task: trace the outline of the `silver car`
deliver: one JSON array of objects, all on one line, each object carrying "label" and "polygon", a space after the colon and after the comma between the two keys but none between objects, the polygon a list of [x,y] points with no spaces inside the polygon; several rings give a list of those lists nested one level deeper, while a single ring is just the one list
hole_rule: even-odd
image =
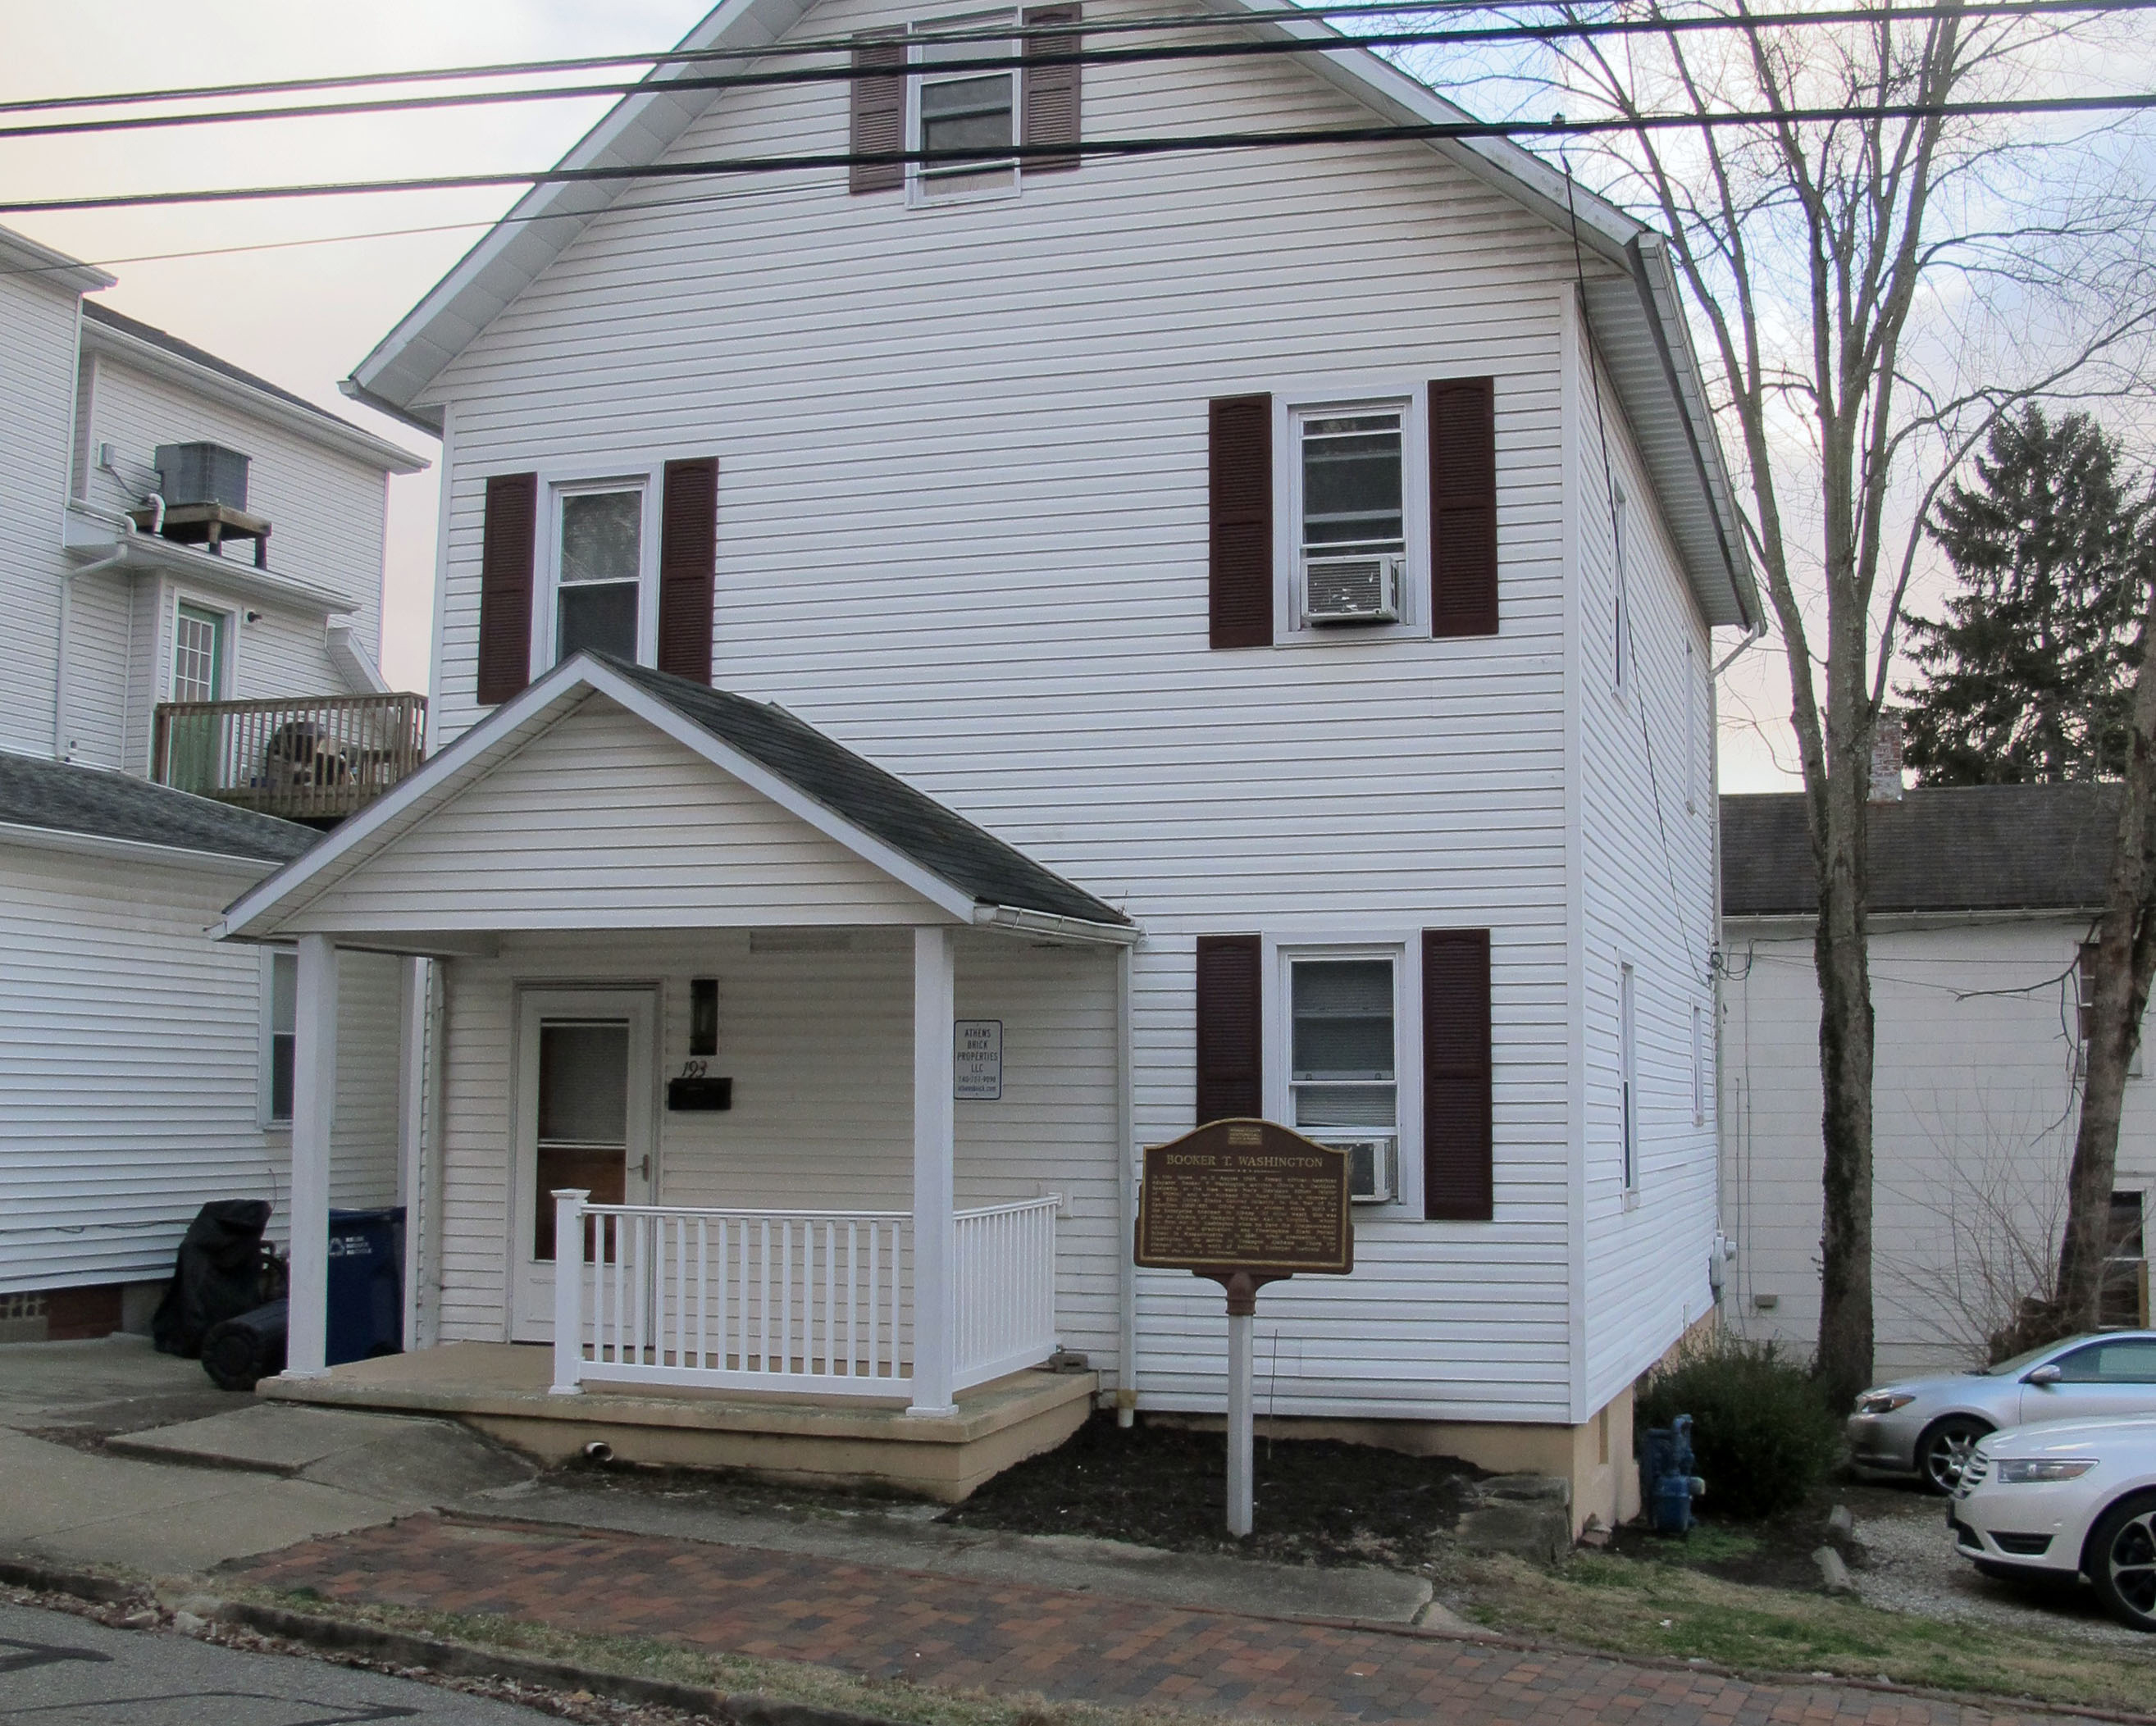
[{"label": "silver car", "polygon": [[2156,1330],[2130,1330],[2075,1337],[1983,1370],[1902,1380],[1866,1390],[1858,1399],[1846,1426],[1854,1464],[1866,1470],[1920,1476],[1935,1491],[1948,1494],[1956,1487],[1977,1442],[1993,1431],[2039,1422],[2156,1413]]}]

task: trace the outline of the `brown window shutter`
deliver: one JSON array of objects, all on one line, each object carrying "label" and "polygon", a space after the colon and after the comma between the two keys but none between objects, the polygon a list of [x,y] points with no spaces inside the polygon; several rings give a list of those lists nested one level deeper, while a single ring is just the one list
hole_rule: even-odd
[{"label": "brown window shutter", "polygon": [[486,482],[483,531],[476,698],[483,704],[497,704],[515,696],[529,684],[538,479],[536,473],[491,476]]},{"label": "brown window shutter", "polygon": [[1491,941],[1487,930],[1425,930],[1422,935],[1425,1216],[1430,1219],[1489,1221],[1493,1216],[1493,1107],[1491,1068]]},{"label": "brown window shutter", "polygon": [[1270,646],[1273,638],[1272,405],[1269,394],[1214,399],[1209,405],[1209,640],[1215,648]]},{"label": "brown window shutter", "polygon": [[1197,1012],[1197,1124],[1231,1118],[1256,1118],[1263,1115],[1261,938],[1253,935],[1199,937],[1197,943],[1196,994]]},{"label": "brown window shutter", "polygon": [[[1029,8],[1023,13],[1025,65],[1022,79],[1023,143],[1027,146],[1077,145],[1081,139],[1081,65],[1076,63],[1034,64],[1035,59],[1076,54],[1082,41],[1077,29],[1083,11],[1076,3]],[[1080,164],[1074,154],[1024,160],[1022,172],[1026,175],[1073,169]],[[1072,26],[1068,33],[1031,34],[1063,25]]]},{"label": "brown window shutter", "polygon": [[657,668],[706,684],[711,682],[714,607],[716,458],[702,458],[670,461],[665,467],[661,511]]},{"label": "brown window shutter", "polygon": [[[893,75],[855,76],[851,81],[850,151],[854,154],[898,152],[904,148],[904,123],[906,79]],[[853,38],[852,65],[857,75],[865,69],[900,68],[906,64],[906,49],[901,32],[874,31],[858,33]],[[849,172],[849,191],[856,193],[894,190],[904,185],[904,164],[895,162],[851,165]]]},{"label": "brown window shutter", "polygon": [[1429,389],[1429,430],[1431,474],[1430,502],[1433,537],[1431,617],[1434,637],[1493,635],[1499,631],[1494,380],[1485,376],[1432,382]]}]

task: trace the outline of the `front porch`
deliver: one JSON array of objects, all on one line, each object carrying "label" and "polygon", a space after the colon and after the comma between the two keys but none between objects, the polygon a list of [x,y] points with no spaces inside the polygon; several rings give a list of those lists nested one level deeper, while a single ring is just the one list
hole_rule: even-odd
[{"label": "front porch", "polygon": [[[295,945],[291,1313],[285,1397],[450,1412],[548,1457],[603,1441],[621,1457],[879,1483],[947,1498],[1076,1428],[1093,1396],[1092,1374],[1034,1371],[1070,1353],[1127,1377],[1128,950],[1137,931],[1116,912],[774,709],[582,657],[555,672],[231,909],[226,935]],[[338,1114],[336,981],[346,953],[390,951],[431,961],[403,1046],[412,1259],[408,1357],[327,1369],[324,1344],[327,1167]]]},{"label": "front porch", "polygon": [[782,1396],[671,1388],[658,1394],[593,1384],[576,1398],[552,1395],[552,1352],[543,1345],[464,1342],[336,1367],[321,1376],[264,1380],[261,1395],[310,1405],[451,1416],[550,1463],[568,1461],[601,1442],[616,1460],[648,1465],[739,1468],[765,1478],[829,1486],[872,1486],[955,1503],[1003,1470],[1067,1438],[1087,1417],[1099,1385],[1095,1372],[1024,1370],[958,1393],[947,1413],[927,1416],[909,1413],[902,1404],[800,1395]]}]

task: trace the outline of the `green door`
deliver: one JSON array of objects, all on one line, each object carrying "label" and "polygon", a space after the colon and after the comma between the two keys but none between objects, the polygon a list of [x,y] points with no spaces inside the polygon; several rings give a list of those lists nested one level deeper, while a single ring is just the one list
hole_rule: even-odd
[{"label": "green door", "polygon": [[[176,704],[213,702],[222,698],[224,679],[226,616],[182,602],[177,608],[173,650],[172,699]],[[217,791],[220,716],[214,714],[176,714],[172,717],[167,781],[174,787],[205,795]]]}]

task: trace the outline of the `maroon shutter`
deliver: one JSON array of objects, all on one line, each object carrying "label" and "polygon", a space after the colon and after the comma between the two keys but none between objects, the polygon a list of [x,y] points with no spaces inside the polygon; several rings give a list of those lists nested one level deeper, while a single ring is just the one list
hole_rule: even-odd
[{"label": "maroon shutter", "polygon": [[[906,79],[891,75],[856,76],[851,81],[850,151],[854,154],[898,152],[903,149]],[[903,67],[906,53],[901,32],[874,31],[858,33],[853,38],[852,64],[857,74],[865,69]],[[897,189],[904,183],[904,164],[895,161],[884,164],[853,164],[849,170],[849,191],[856,193]]]},{"label": "maroon shutter", "polygon": [[711,677],[716,546],[716,457],[669,461],[665,467],[661,513],[657,663],[660,670],[708,684]]},{"label": "maroon shutter", "polygon": [[[1076,145],[1081,140],[1081,67],[1079,64],[1034,64],[1036,58],[1075,55],[1081,45],[1076,28],[1083,13],[1076,3],[1029,8],[1023,14],[1023,25],[1029,32],[1066,24],[1074,27],[1068,33],[1029,35],[1025,38],[1022,101],[1024,145]],[[1022,172],[1027,175],[1076,168],[1080,159],[1075,154],[1024,159]]]},{"label": "maroon shutter", "polygon": [[513,697],[528,685],[538,479],[534,474],[491,476],[486,482],[483,531],[476,697],[482,704],[497,704]]},{"label": "maroon shutter", "polygon": [[1431,614],[1435,637],[1490,635],[1499,631],[1494,401],[1494,379],[1486,376],[1433,382],[1430,386],[1429,408],[1433,543]]},{"label": "maroon shutter", "polygon": [[1486,1221],[1493,1217],[1493,1146],[1490,933],[1486,930],[1425,930],[1422,935],[1425,1216],[1430,1219]]},{"label": "maroon shutter", "polygon": [[1272,407],[1270,394],[1214,399],[1209,405],[1209,639],[1215,648],[1270,645],[1273,638]]},{"label": "maroon shutter", "polygon": [[1196,982],[1197,1022],[1196,1113],[1198,1124],[1229,1118],[1262,1117],[1261,938],[1255,935],[1201,937],[1197,941]]}]

